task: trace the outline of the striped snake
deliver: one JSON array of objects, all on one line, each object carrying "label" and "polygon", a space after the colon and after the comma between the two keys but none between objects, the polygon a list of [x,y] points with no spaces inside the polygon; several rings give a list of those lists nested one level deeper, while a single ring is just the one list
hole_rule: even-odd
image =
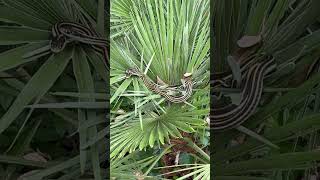
[{"label": "striped snake", "polygon": [[213,107],[211,115],[212,122],[212,126],[213,130],[225,130],[234,128],[240,125],[248,119],[255,111],[259,103],[262,94],[263,86],[263,81],[264,77],[274,69],[276,65],[273,60],[261,62],[255,64],[250,67],[241,69],[241,70],[245,75],[245,80],[244,85],[241,92],[240,105],[231,104],[221,107]]},{"label": "striped snake", "polygon": [[50,48],[52,52],[56,53],[60,52],[65,48],[67,44],[75,41],[90,45],[91,45],[94,50],[102,54],[104,59],[107,64],[107,67],[109,67],[107,48],[107,40],[100,38],[96,32],[82,25],[74,23],[68,22],[59,22],[61,23],[56,23],[52,28],[52,35],[53,37],[50,42]]},{"label": "striped snake", "polygon": [[148,89],[153,92],[158,94],[162,96],[169,101],[174,103],[178,103],[185,102],[191,97],[192,93],[193,84],[192,79],[192,74],[190,73],[185,73],[183,77],[184,84],[183,85],[185,92],[186,93],[180,96],[174,96],[170,95],[162,88],[159,87],[161,86],[157,84],[150,80],[145,74],[141,72],[136,68],[130,68],[126,70],[126,75],[128,79],[131,76],[136,76],[140,78]]}]

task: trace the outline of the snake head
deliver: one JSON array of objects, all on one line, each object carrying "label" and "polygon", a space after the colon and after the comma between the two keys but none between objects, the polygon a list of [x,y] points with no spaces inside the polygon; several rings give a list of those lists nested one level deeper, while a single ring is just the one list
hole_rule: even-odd
[{"label": "snake head", "polygon": [[65,47],[67,42],[67,41],[66,37],[61,34],[57,35],[57,36],[52,38],[50,42],[50,48],[52,52],[57,53],[61,52]]},{"label": "snake head", "polygon": [[140,76],[142,75],[138,68],[130,68],[128,69],[127,69],[125,73],[126,73],[126,78],[128,78],[132,76],[132,75],[135,76],[141,77]]}]

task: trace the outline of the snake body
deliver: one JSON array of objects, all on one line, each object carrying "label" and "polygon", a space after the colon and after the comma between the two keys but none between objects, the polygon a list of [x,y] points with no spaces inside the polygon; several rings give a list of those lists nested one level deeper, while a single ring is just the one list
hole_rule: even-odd
[{"label": "snake body", "polygon": [[240,125],[248,119],[255,111],[261,98],[263,86],[263,80],[266,74],[272,71],[275,67],[274,60],[269,60],[271,61],[266,61],[255,64],[246,70],[245,77],[245,81],[244,85],[242,89],[242,93],[240,103],[239,105],[229,104],[221,108],[213,107],[211,116],[212,122],[212,126],[213,130],[225,130],[234,128]]},{"label": "snake body", "polygon": [[169,101],[174,103],[178,103],[185,102],[190,98],[192,94],[192,90],[193,86],[191,74],[189,73],[184,74],[183,81],[184,79],[185,83],[183,86],[185,90],[186,91],[184,95],[178,96],[174,96],[167,94],[167,92],[163,89],[161,89],[159,85],[150,80],[146,75],[141,72],[136,68],[129,68],[131,69],[127,69],[126,72],[127,77],[134,76],[136,76],[140,78],[148,89],[153,92],[158,94],[162,96]]},{"label": "snake body", "polygon": [[[68,43],[76,41],[79,42],[86,44],[91,45],[94,50],[102,54],[104,58],[106,63],[108,64],[107,42],[105,39],[99,37],[97,33],[94,31],[82,25],[76,23],[66,22],[59,22],[61,23],[56,23],[52,28],[52,36],[53,36],[50,42],[50,48],[52,52],[57,53],[61,52],[66,46]],[[109,67],[109,65],[106,66]]]}]

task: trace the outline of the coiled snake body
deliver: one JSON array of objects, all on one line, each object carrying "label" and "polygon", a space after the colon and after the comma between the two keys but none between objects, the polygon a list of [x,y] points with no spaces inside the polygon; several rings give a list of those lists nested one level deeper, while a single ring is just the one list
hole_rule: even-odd
[{"label": "coiled snake body", "polygon": [[193,74],[189,73],[184,74],[183,79],[184,83],[183,85],[185,92],[185,94],[178,96],[169,95],[165,90],[165,89],[160,88],[160,86],[149,79],[146,75],[141,72],[136,68],[131,68],[126,70],[127,79],[128,78],[131,76],[136,76],[140,78],[148,89],[153,92],[158,94],[162,96],[169,101],[174,103],[178,103],[185,102],[191,97],[192,93],[193,84],[192,81],[192,75]]},{"label": "coiled snake body", "polygon": [[60,52],[65,48],[67,44],[71,42],[76,41],[90,45],[91,45],[94,50],[102,54],[104,59],[107,64],[107,67],[109,67],[108,59],[107,46],[107,40],[100,38],[96,32],[86,27],[79,24],[67,22],[63,22],[59,23],[56,23],[52,28],[52,36],[53,36],[50,42],[50,48],[52,52],[56,53]]},{"label": "coiled snake body", "polygon": [[231,104],[221,107],[213,107],[211,112],[212,128],[214,130],[225,130],[234,128],[240,125],[248,119],[255,111],[259,103],[262,93],[263,86],[263,82],[265,75],[269,73],[275,69],[275,62],[272,60],[268,60],[263,62],[257,63],[247,68],[247,72],[243,72],[245,76],[245,82],[242,88],[242,93],[240,103],[239,105]]}]

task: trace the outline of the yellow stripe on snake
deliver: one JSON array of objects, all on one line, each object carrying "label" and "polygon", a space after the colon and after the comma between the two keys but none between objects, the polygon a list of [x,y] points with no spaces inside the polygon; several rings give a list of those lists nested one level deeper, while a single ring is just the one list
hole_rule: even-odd
[{"label": "yellow stripe on snake", "polygon": [[171,89],[171,90],[175,88],[170,88],[162,87],[158,84],[155,83],[148,78],[145,74],[141,72],[136,68],[130,68],[126,70],[127,79],[128,78],[131,76],[136,76],[140,78],[143,82],[144,84],[149,90],[162,96],[169,101],[175,103],[180,103],[185,102],[191,97],[192,93],[193,84],[192,79],[192,74],[190,73],[185,73],[182,80],[183,81],[183,85],[182,85],[184,93],[184,94],[180,96],[176,96],[168,94],[168,90]]}]

